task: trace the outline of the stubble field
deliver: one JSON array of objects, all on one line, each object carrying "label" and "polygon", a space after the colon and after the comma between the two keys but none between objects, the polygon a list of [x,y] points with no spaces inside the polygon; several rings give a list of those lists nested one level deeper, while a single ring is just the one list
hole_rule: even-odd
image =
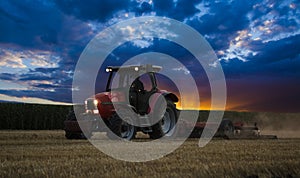
[{"label": "stubble field", "polygon": [[133,163],[115,160],[101,152],[94,147],[86,140],[66,140],[64,137],[64,132],[60,130],[54,131],[0,131],[0,177],[300,177],[300,139],[296,138],[291,139],[283,138],[276,140],[229,140],[215,139],[203,148],[197,147],[198,139],[189,139],[178,149],[174,152],[158,160],[141,163]]}]

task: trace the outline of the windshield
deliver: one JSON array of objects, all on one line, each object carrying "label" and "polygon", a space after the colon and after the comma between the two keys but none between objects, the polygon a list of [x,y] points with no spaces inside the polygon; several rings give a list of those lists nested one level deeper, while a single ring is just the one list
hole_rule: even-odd
[{"label": "windshield", "polygon": [[136,73],[129,73],[128,71],[126,72],[122,71],[124,72],[111,72],[109,78],[107,87],[107,91],[113,90],[116,89],[129,88],[133,82],[138,76],[138,74]]}]

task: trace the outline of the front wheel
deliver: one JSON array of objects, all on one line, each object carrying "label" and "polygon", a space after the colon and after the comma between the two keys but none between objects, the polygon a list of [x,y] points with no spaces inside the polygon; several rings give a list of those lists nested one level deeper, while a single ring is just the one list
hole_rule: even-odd
[{"label": "front wheel", "polygon": [[130,119],[129,116],[125,116],[122,120],[117,114],[114,114],[110,120],[110,130],[111,131],[107,132],[107,136],[111,139],[118,139],[122,138],[123,139],[130,140],[134,138],[136,133],[135,127],[132,125],[126,122],[127,119]]},{"label": "front wheel", "polygon": [[168,100],[167,101],[167,105],[166,110],[161,120],[151,128],[154,131],[149,134],[151,139],[157,139],[163,136],[165,136],[170,137],[174,135],[175,131],[175,127],[177,120],[177,114],[175,105],[172,101]]}]

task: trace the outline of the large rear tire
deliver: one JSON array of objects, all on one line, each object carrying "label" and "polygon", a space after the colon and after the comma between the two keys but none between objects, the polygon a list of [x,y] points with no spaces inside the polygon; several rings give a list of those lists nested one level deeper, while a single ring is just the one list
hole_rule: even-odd
[{"label": "large rear tire", "polygon": [[166,110],[162,118],[159,122],[152,126],[152,131],[153,132],[149,133],[150,138],[155,139],[156,139],[160,138],[164,136],[171,137],[175,134],[175,127],[178,118],[176,109],[175,105],[172,101],[168,100],[167,101],[167,105]]}]

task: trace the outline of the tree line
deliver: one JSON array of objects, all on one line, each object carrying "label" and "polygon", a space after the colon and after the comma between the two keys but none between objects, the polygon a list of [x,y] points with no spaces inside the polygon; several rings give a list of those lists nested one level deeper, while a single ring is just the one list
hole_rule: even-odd
[{"label": "tree line", "polygon": [[[69,113],[73,108],[73,106],[53,105],[32,104],[16,103],[0,103],[0,129],[36,130],[45,130],[64,129],[64,121]],[[260,127],[267,127],[271,126],[279,129],[288,125],[290,125],[285,127],[293,127],[299,123],[300,113],[268,113],[246,112],[229,111],[225,111],[223,117],[232,120],[233,122],[238,121],[242,121],[246,123],[250,123],[257,122]],[[199,111],[198,121],[206,122],[209,115],[209,111]],[[83,113],[84,111],[84,106],[78,106]],[[179,112],[190,112],[186,110]],[[190,118],[183,118],[188,120]]]},{"label": "tree line", "polygon": [[72,106],[48,105],[31,104],[15,103],[0,103],[0,129],[9,129],[32,130],[44,130],[59,129],[63,129],[63,121],[65,120],[66,116],[72,108]]}]

